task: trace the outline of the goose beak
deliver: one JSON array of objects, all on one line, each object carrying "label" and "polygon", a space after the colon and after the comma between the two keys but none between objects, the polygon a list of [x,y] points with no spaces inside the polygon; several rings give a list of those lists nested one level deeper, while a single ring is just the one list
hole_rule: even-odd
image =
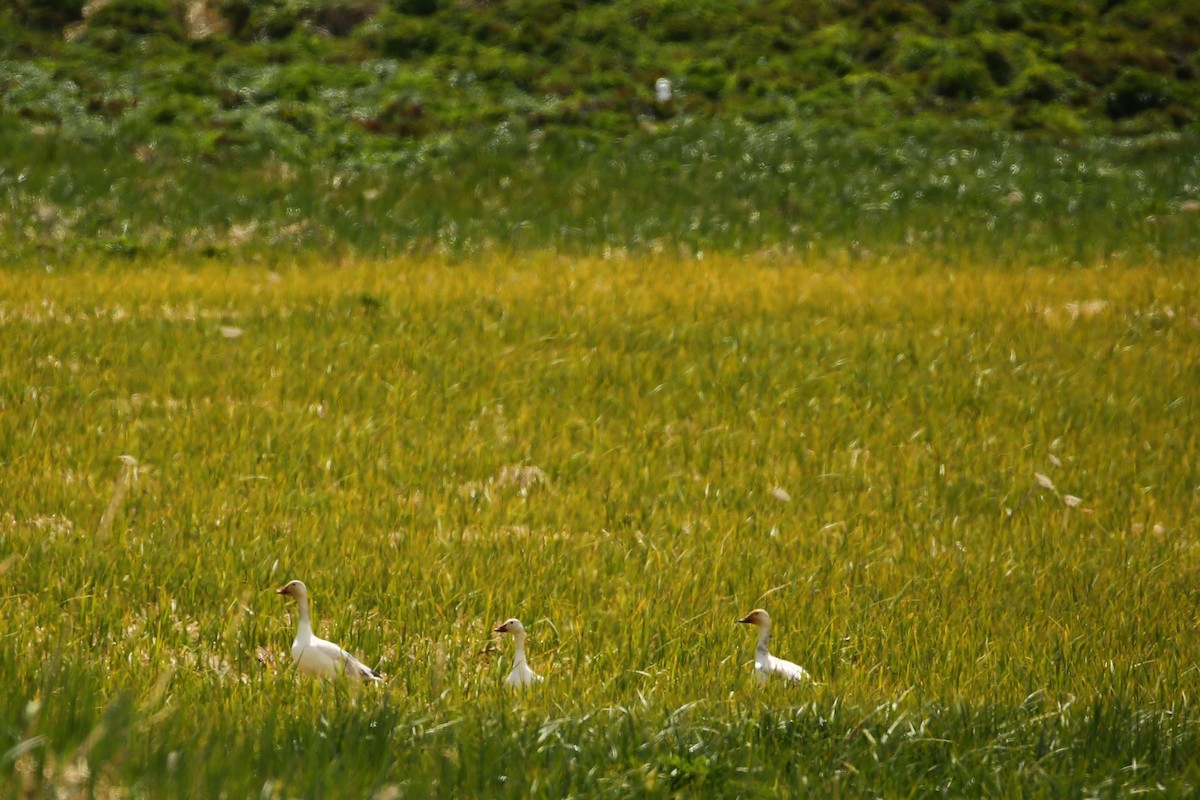
[{"label": "goose beak", "polygon": [[494,628],[493,631],[495,633],[506,633],[508,629],[507,628],[507,624],[501,624]]},{"label": "goose beak", "polygon": [[276,590],[275,593],[279,595],[285,595],[290,594],[286,586]]},{"label": "goose beak", "polygon": [[749,624],[753,623],[749,615],[745,617],[737,620],[736,622],[739,624]]}]

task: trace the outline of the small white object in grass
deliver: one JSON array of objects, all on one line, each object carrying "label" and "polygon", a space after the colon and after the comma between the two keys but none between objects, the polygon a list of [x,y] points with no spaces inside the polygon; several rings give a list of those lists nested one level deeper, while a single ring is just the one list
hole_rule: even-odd
[{"label": "small white object in grass", "polygon": [[659,103],[668,103],[672,98],[672,86],[670,80],[664,77],[660,77],[655,83],[656,98]]},{"label": "small white object in grass", "polygon": [[1048,489],[1053,491],[1055,488],[1053,483],[1049,477],[1041,473],[1036,473],[1035,471],[1034,476],[1038,484],[1043,488]]},{"label": "small white object in grass", "polygon": [[382,681],[379,676],[338,645],[315,636],[310,622],[308,597],[305,585],[300,581],[294,579],[275,593],[295,598],[299,608],[299,621],[297,634],[292,645],[291,654],[301,672],[315,677],[330,678],[345,678],[354,681]]},{"label": "small white object in grass", "polygon": [[1067,506],[1073,508],[1079,506],[1083,499],[1073,495],[1064,495],[1062,499]]},{"label": "small white object in grass", "polygon": [[791,498],[790,494],[784,489],[782,487],[776,486],[771,489],[770,493],[773,498],[781,502],[790,502]]},{"label": "small white object in grass", "polygon": [[502,467],[495,480],[498,486],[515,485],[519,488],[521,496],[527,495],[530,487],[546,483],[546,477],[543,471],[537,466],[514,465],[507,465]]},{"label": "small white object in grass", "polygon": [[221,326],[219,330],[222,336],[227,339],[235,339],[241,337],[244,333],[243,329],[232,326]]},{"label": "small white object in grass", "polygon": [[746,616],[738,620],[738,623],[755,625],[759,629],[758,642],[755,655],[755,667],[754,674],[759,681],[766,681],[774,675],[788,682],[811,682],[811,676],[800,666],[792,662],[770,655],[768,648],[771,620],[765,609],[755,609]]},{"label": "small white object in grass", "polygon": [[1062,467],[1062,462],[1055,454],[1051,453],[1048,457],[1048,461],[1056,467]]},{"label": "small white object in grass", "polygon": [[541,676],[537,675],[527,664],[524,647],[526,638],[526,632],[521,622],[513,617],[493,628],[493,633],[508,634],[513,636],[515,644],[514,663],[513,669],[504,681],[506,686],[521,688],[528,686],[543,680]]}]

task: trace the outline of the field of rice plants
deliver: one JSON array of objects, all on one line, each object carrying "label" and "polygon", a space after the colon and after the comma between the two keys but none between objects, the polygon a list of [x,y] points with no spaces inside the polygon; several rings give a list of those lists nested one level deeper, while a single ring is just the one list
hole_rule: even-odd
[{"label": "field of rice plants", "polygon": [[[0,274],[0,780],[6,797],[630,797],[715,796],[1190,797],[1200,790],[1200,298],[1185,224],[1156,229],[1140,214],[1134,245],[1058,254],[1015,248],[994,261],[932,247],[791,252],[773,247],[698,252],[543,249],[363,256],[127,257],[99,248],[51,271],[52,249]],[[273,591],[296,577],[312,592],[317,632],[359,654],[387,680],[360,688],[305,679],[290,662],[296,605]],[[807,667],[815,685],[755,684],[753,633],[734,621],[758,605],[773,615],[772,650]],[[508,616],[525,622],[530,664],[546,681],[526,692],[504,689],[513,646],[489,631]],[[32,242],[9,204],[10,241]],[[1149,202],[1181,204],[1151,184]]]}]

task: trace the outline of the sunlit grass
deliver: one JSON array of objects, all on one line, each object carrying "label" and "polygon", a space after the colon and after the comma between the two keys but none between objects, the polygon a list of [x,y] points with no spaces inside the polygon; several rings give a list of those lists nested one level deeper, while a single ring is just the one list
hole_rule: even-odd
[{"label": "sunlit grass", "polygon": [[[75,269],[63,274],[0,272],[0,620],[0,708],[4,708],[0,771],[12,792],[217,796],[668,795],[681,790],[768,797],[789,790],[862,795],[1120,795],[1146,789],[1187,797],[1200,782],[1197,503],[1197,293],[1188,262],[1059,270],[1014,263],[1004,270],[907,258],[796,261],[778,256],[587,260],[537,254],[450,262],[436,259]],[[346,645],[389,678],[357,693],[301,680],[288,665],[295,610],[271,591],[293,577],[309,584],[318,632]],[[774,651],[807,667],[819,687],[755,687],[750,672],[754,636],[733,621],[758,604],[772,611]],[[512,649],[488,647],[490,626],[513,615],[526,622],[530,665],[548,680],[520,697],[501,690]]]}]

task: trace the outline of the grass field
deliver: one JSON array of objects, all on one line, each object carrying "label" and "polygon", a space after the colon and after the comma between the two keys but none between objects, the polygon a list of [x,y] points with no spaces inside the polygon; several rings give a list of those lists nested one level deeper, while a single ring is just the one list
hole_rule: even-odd
[{"label": "grass field", "polygon": [[617,140],[594,141],[515,132],[502,126],[478,135],[452,136],[385,155],[353,149],[344,162],[330,162],[282,147],[259,153],[181,154],[150,144],[87,144],[49,133],[33,140],[0,122],[0,250],[10,262],[53,268],[106,262],[210,261],[288,263],[296,258],[382,259],[404,257],[466,259],[544,250],[581,256],[696,257],[718,253],[768,253],[820,265],[851,253],[861,262],[908,257],[915,251],[940,262],[970,266],[1126,266],[1200,257],[1200,134],[1137,138],[1092,137],[1080,142],[1052,142],[1035,137],[948,130],[911,135],[830,128],[793,122],[772,126],[677,123]]},{"label": "grass field", "polygon": [[[799,264],[784,258],[606,259],[498,255],[474,261],[406,260],[287,266],[98,263],[87,269],[0,272],[0,730],[0,784],[8,797],[116,797],[729,796],[1131,796],[1193,796],[1200,786],[1200,555],[1196,514],[1200,487],[1200,297],[1188,261],[1117,267],[947,266],[917,257]],[[301,577],[314,595],[317,628],[387,674],[387,683],[357,692],[305,680],[289,665],[295,608],[270,590]],[[750,672],[754,636],[733,620],[758,604],[772,611],[775,652],[806,665],[820,685],[756,687]],[[530,664],[548,680],[522,696],[502,690],[512,643],[489,647],[491,625],[515,615],[530,629]]]}]

